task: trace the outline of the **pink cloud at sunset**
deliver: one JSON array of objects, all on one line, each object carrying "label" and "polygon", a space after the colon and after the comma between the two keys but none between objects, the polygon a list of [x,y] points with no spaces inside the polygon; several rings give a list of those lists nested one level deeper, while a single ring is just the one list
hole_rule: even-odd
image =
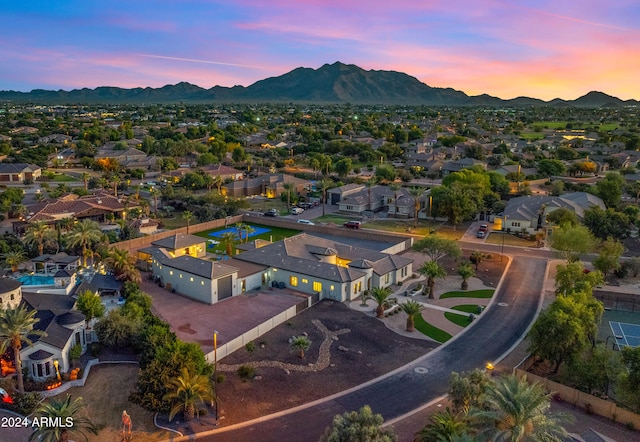
[{"label": "pink cloud at sunset", "polygon": [[640,12],[637,2],[621,0],[612,5],[586,0],[578,5],[573,1],[473,1],[469,0],[431,1],[397,0],[393,1],[276,0],[272,2],[241,0],[233,3],[211,0],[177,2],[173,1],[134,0],[100,5],[72,0],[57,5],[37,0],[27,5],[12,4],[0,6],[0,54],[6,67],[0,74],[0,89],[30,90],[34,88],[65,89],[102,86],[154,87],[186,81],[203,87],[249,85],[261,79],[283,74],[299,66],[315,68],[338,61],[357,65],[365,69],[394,70],[407,73],[432,86],[450,87],[472,94],[486,93],[506,99],[524,95],[544,99],[577,97],[595,89],[624,98],[640,98],[640,87],[634,79],[640,63],[640,33],[636,25]]}]

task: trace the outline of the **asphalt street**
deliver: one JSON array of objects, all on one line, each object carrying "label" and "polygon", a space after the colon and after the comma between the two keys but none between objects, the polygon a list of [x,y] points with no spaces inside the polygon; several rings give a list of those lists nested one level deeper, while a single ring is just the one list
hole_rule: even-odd
[{"label": "asphalt street", "polygon": [[475,324],[446,345],[391,373],[349,391],[309,404],[269,416],[198,435],[195,440],[204,441],[217,441],[304,442],[317,440],[331,421],[334,415],[358,409],[365,405],[370,405],[374,412],[382,414],[386,421],[400,417],[446,393],[449,376],[452,371],[464,371],[485,366],[487,362],[496,360],[509,350],[521,337],[535,318],[540,303],[546,267],[546,259],[516,256],[513,260],[506,276],[491,305]]}]

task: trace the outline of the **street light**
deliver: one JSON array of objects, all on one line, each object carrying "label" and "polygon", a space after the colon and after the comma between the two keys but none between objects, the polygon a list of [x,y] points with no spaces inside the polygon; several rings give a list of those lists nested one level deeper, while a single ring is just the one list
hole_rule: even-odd
[{"label": "street light", "polygon": [[502,240],[501,257],[500,261],[502,264],[504,253],[504,242],[506,226],[506,222],[508,218],[509,217],[505,215],[503,216],[502,231]]},{"label": "street light", "polygon": [[59,362],[56,358],[53,362],[54,367],[55,367],[57,378],[58,382],[59,381],[61,380],[61,376],[59,370]]},{"label": "street light", "polygon": [[487,362],[485,366],[486,371],[489,375],[491,378],[494,368],[496,367],[491,363],[493,362]]},{"label": "street light", "polygon": [[615,336],[611,335],[607,337],[605,343],[605,349],[608,348],[608,343],[610,338],[615,338],[615,341],[612,346],[612,351],[613,349],[614,351],[617,344],[619,349],[619,346],[617,341],[623,339],[623,336],[619,336],[617,335]]}]

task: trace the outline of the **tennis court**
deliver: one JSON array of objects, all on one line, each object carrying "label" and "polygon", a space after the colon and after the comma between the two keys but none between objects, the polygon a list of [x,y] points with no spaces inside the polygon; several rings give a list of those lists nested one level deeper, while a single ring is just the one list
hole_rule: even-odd
[{"label": "tennis court", "polygon": [[[213,237],[220,238],[226,233],[231,232],[235,234],[240,238],[239,231],[234,227],[228,227],[228,228],[209,233],[208,235]],[[270,232],[272,230],[267,228],[253,225],[249,226],[253,229],[248,236],[250,237]],[[242,238],[246,238],[247,232],[244,230],[240,230]]]},{"label": "tennis court", "polygon": [[628,347],[635,348],[640,346],[640,325],[610,321],[609,323],[611,330],[619,348],[624,347]]}]

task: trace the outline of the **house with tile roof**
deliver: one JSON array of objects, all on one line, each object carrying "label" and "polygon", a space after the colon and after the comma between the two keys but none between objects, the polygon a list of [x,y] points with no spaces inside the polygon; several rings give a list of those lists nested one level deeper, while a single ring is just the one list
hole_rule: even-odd
[{"label": "house with tile roof", "polygon": [[278,198],[285,190],[283,186],[286,183],[293,183],[295,193],[300,193],[311,189],[311,182],[307,180],[301,179],[290,175],[278,173],[273,173],[259,176],[251,179],[233,181],[222,186],[222,193],[229,196],[236,197],[259,195],[264,195],[269,198]]},{"label": "house with tile roof", "polygon": [[517,232],[525,231],[529,234],[533,234],[539,229],[545,227],[546,223],[546,218],[549,213],[560,208],[565,208],[574,212],[579,219],[584,218],[584,211],[595,206],[605,210],[606,208],[602,200],[598,197],[592,194],[584,192],[571,192],[556,197],[540,195],[532,196],[526,196],[510,199],[503,213],[503,228],[508,231]]},{"label": "house with tile roof", "polygon": [[342,302],[354,299],[362,295],[364,291],[377,287],[388,287],[406,280],[412,273],[412,259],[354,246],[307,233],[303,233],[280,241],[236,255],[234,259],[266,266],[264,282],[292,288],[307,294],[319,295],[319,299],[327,298]]}]

